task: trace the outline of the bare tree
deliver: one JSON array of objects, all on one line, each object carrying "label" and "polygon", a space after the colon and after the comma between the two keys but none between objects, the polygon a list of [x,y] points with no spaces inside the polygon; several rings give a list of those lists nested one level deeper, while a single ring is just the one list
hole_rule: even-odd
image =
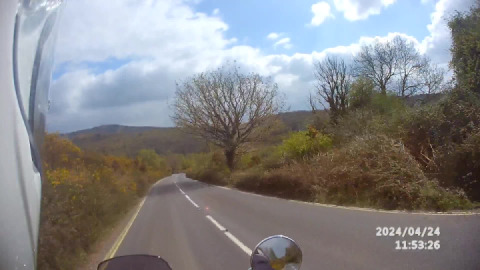
[{"label": "bare tree", "polygon": [[445,69],[441,68],[436,65],[431,64],[422,70],[421,75],[423,84],[425,88],[427,94],[431,94],[435,93],[440,92],[443,86],[445,75],[446,74]]},{"label": "bare tree", "polygon": [[259,132],[258,129],[270,129],[272,116],[282,109],[283,104],[278,94],[278,87],[269,78],[264,78],[257,74],[241,74],[238,67],[227,65],[216,70],[198,74],[177,85],[176,95],[173,107],[174,111],[173,120],[178,127],[184,128],[191,133],[202,137],[223,148],[229,169],[234,169],[236,153],[240,146],[248,142],[258,140],[264,132]]},{"label": "bare tree", "polygon": [[361,76],[372,80],[380,90],[382,94],[387,94],[387,87],[392,78],[395,74],[397,66],[397,58],[396,49],[393,43],[389,42],[383,43],[377,42],[373,45],[365,45],[361,47],[361,51],[359,53],[354,59],[354,72],[356,76]]},{"label": "bare tree", "polygon": [[396,36],[393,41],[393,46],[396,51],[396,57],[398,80],[398,87],[397,91],[399,96],[403,97],[407,97],[415,94],[422,89],[423,85],[421,74],[423,70],[427,68],[429,63],[428,59],[420,55],[413,43],[402,37]]},{"label": "bare tree", "polygon": [[345,113],[348,107],[348,95],[351,84],[351,80],[348,68],[343,59],[339,59],[335,57],[327,57],[325,60],[315,63],[315,68],[314,73],[316,80],[315,86],[316,90],[315,97],[310,95],[310,103],[314,112],[316,109],[316,103],[318,102],[322,104],[326,107],[323,102],[324,101],[328,104],[331,118],[333,123],[337,122],[339,116]]}]

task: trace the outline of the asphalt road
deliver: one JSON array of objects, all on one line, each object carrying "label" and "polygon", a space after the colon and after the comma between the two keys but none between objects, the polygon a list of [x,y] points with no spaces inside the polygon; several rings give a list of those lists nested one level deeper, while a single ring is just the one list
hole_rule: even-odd
[{"label": "asphalt road", "polygon": [[[115,256],[133,254],[148,254],[159,255],[169,262],[174,270],[248,269],[249,265],[249,249],[253,249],[259,241],[270,235],[281,234],[291,237],[299,244],[303,251],[303,261],[302,270],[327,269],[480,269],[480,215],[441,215],[381,212],[323,206],[260,196],[208,185],[188,179],[181,173],[162,180],[152,188],[136,218],[116,252]],[[399,228],[412,227],[440,227],[440,236],[390,237],[376,236],[376,228],[385,226]],[[396,240],[425,240],[440,241],[440,250],[395,250]]]}]

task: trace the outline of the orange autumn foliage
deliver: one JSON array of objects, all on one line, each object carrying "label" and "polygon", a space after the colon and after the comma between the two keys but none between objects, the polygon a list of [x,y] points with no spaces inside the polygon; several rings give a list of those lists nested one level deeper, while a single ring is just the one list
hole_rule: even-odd
[{"label": "orange autumn foliage", "polygon": [[[170,173],[169,168],[164,167],[160,169],[145,165],[146,160],[139,158],[134,159],[110,155],[106,156],[95,152],[84,151],[67,139],[57,134],[47,134],[45,140],[42,151],[43,168],[41,224],[39,242],[38,269],[72,269],[81,264],[95,242],[102,234],[108,226],[114,222],[132,206],[138,198],[144,196],[151,184]],[[162,159],[156,155],[154,159]]]}]

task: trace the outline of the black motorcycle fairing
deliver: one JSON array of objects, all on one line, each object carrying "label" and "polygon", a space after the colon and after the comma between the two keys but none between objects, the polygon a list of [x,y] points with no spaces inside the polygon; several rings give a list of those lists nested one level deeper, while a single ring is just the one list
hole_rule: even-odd
[{"label": "black motorcycle fairing", "polygon": [[138,255],[134,255],[120,256],[109,259],[104,261],[99,264],[97,270],[172,270],[168,263],[160,257],[158,256],[140,254]]}]

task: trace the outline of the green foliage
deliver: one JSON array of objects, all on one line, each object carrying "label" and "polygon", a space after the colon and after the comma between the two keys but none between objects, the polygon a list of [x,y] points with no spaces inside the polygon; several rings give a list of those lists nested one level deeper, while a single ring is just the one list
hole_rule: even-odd
[{"label": "green foliage", "polygon": [[248,169],[257,166],[261,164],[261,158],[257,153],[253,152],[249,153],[247,153],[241,156],[240,159],[239,163],[236,168],[239,169]]},{"label": "green foliage", "polygon": [[[339,146],[346,144],[358,136],[369,134],[385,134],[394,138],[398,137],[400,132],[399,127],[402,119],[409,109],[405,104],[403,100],[391,94],[384,95],[376,92],[370,88],[362,89],[357,84],[356,90],[352,92],[351,98],[354,98],[353,104],[358,104],[350,108],[348,112],[337,120],[335,125],[330,124],[321,126],[316,126],[324,133],[329,135],[333,140],[334,145]],[[366,85],[371,84],[363,79],[359,79],[355,83]],[[360,91],[366,90],[363,94]]]},{"label": "green foliage", "polygon": [[260,167],[261,166],[266,170],[277,168],[281,167],[285,162],[285,156],[281,146],[270,146],[272,147],[263,148],[259,153],[261,161]]},{"label": "green foliage", "polygon": [[42,183],[42,206],[39,243],[39,251],[37,261],[39,269],[73,269],[82,263],[86,254],[90,251],[95,242],[102,234],[106,228],[124,214],[139,196],[143,196],[151,184],[169,173],[168,169],[163,171],[158,168],[145,168],[141,171],[141,166],[135,161],[125,157],[107,156],[92,152],[85,152],[68,140],[56,134],[47,134],[42,152],[45,173]]},{"label": "green foliage", "polygon": [[219,185],[227,185],[230,171],[226,165],[224,154],[219,150],[211,152],[207,153],[192,154],[185,156],[183,161],[182,168],[185,173],[186,173],[187,177],[202,181],[207,183]]},{"label": "green foliage", "polygon": [[372,96],[371,105],[371,110],[376,113],[380,115],[393,116],[397,114],[402,113],[406,108],[403,100],[395,95],[391,93],[389,93],[386,95],[376,93]]},{"label": "green foliage", "polygon": [[141,150],[140,150],[137,156],[137,160],[141,163],[145,164],[149,170],[151,170],[168,171],[168,167],[169,167],[165,158],[159,156],[154,150],[150,149],[143,149]]},{"label": "green foliage", "polygon": [[351,109],[355,109],[364,108],[370,106],[372,100],[375,93],[374,87],[375,87],[374,83],[370,79],[366,78],[360,77],[352,83],[351,89],[349,93],[349,103]]},{"label": "green foliage", "polygon": [[480,94],[480,2],[477,1],[468,14],[457,13],[448,23],[452,36],[452,45],[451,49],[452,55],[451,66],[454,70],[456,78],[461,87],[474,91]]},{"label": "green foliage", "polygon": [[332,147],[332,141],[330,137],[326,135],[320,134],[314,127],[310,127],[308,131],[303,131],[292,133],[289,138],[283,141],[281,148],[287,158],[300,160],[311,156],[320,152],[326,151]]}]

